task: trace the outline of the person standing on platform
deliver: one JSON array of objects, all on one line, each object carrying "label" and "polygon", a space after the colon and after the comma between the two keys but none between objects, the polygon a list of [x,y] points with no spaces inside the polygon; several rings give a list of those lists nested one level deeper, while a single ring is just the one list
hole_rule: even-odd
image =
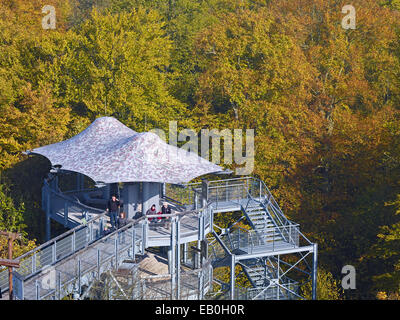
[{"label": "person standing on platform", "polygon": [[163,205],[161,209],[161,213],[164,215],[168,215],[171,214],[171,209],[168,204],[167,202],[163,202]]},{"label": "person standing on platform", "polygon": [[120,206],[120,202],[117,198],[116,195],[113,195],[109,201],[108,200],[106,211],[110,213],[110,220],[112,229],[115,229],[117,224],[118,211],[119,211]]},{"label": "person standing on platform", "polygon": [[164,216],[162,219],[162,220],[164,227],[169,228],[170,224],[170,217],[165,217],[165,214],[166,215],[170,215],[172,213],[171,209],[168,204],[167,202],[163,202],[163,205],[161,209],[161,216]]}]

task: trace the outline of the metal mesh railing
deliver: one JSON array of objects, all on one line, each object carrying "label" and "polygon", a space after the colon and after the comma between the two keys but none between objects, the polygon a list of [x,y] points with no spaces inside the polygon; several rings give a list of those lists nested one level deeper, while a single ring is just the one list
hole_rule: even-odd
[{"label": "metal mesh railing", "polygon": [[211,263],[207,262],[200,268],[194,270],[184,271],[181,270],[179,277],[180,284],[178,288],[176,281],[176,275],[166,274],[145,277],[141,279],[135,289],[135,299],[152,300],[163,300],[178,299],[182,300],[203,299],[204,295],[210,290],[212,281],[212,268]]},{"label": "metal mesh railing", "polygon": [[298,299],[297,291],[298,291],[298,283],[287,283],[285,284],[275,285],[271,285],[267,287],[247,288],[243,288],[239,287],[235,288],[235,299],[238,300],[289,300]]},{"label": "metal mesh railing", "polygon": [[225,258],[227,254],[223,248],[217,241],[215,238],[209,241],[208,250],[208,255],[212,261],[216,262],[220,261]]},{"label": "metal mesh railing", "polygon": [[275,199],[263,181],[259,179],[252,177],[249,183],[249,194],[251,198],[255,201],[260,203],[265,209],[274,221],[277,226],[287,226],[293,223],[287,219],[280,208]]},{"label": "metal mesh railing", "polygon": [[4,288],[8,288],[8,283],[9,279],[8,268],[4,267],[1,267],[0,270],[0,290],[4,291],[3,287]]},{"label": "metal mesh railing", "polygon": [[82,203],[80,203],[78,198],[66,195],[51,188],[47,181],[45,179],[43,189],[43,207],[44,211],[49,210],[50,213],[54,218],[58,218],[58,221],[63,222],[65,226],[69,223],[77,224],[80,220],[84,218],[87,220],[105,212],[103,210],[88,206]]},{"label": "metal mesh railing", "polygon": [[250,254],[260,250],[276,251],[285,248],[293,247],[294,248],[299,246],[299,229],[298,225],[288,225],[290,226],[272,227],[264,229],[262,234],[258,231],[245,229],[237,227],[224,238],[224,243],[233,250],[241,250]]},{"label": "metal mesh railing", "polygon": [[[22,280],[26,279],[41,271],[46,267],[54,264],[82,249],[103,236],[102,232],[105,222],[105,214],[103,214],[91,220],[86,223],[86,224],[78,226],[63,234],[28,252],[19,257],[20,262],[20,266],[16,271]],[[8,281],[6,284],[2,279],[7,277],[8,270],[7,269],[0,271],[0,279],[2,286],[2,290],[8,290]]]},{"label": "metal mesh railing", "polygon": [[195,191],[191,188],[186,186],[180,185],[166,184],[166,188],[165,189],[166,195],[165,195],[168,200],[172,200],[173,202],[177,204],[185,207],[188,206],[192,206],[187,209],[194,209],[193,206],[195,198]]},{"label": "metal mesh railing", "polygon": [[[70,293],[77,292],[82,293],[81,286],[88,285],[95,279],[99,279],[101,274],[109,270],[117,268],[125,259],[133,259],[135,253],[141,252],[141,236],[142,226],[138,223],[132,223],[106,236],[100,240],[86,248],[83,254],[78,255],[71,257],[70,261],[66,261],[49,269],[52,274],[53,279],[52,283],[43,282],[43,277],[38,278],[35,282],[35,299],[59,299]],[[68,268],[64,268],[65,263]]]}]

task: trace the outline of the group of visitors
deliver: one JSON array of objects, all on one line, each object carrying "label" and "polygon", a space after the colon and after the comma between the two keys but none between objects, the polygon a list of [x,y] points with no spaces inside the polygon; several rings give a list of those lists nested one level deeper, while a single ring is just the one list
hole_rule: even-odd
[{"label": "group of visitors", "polygon": [[166,221],[168,217],[162,217],[163,215],[167,215],[171,214],[171,208],[169,207],[167,202],[163,202],[163,204],[160,211],[157,212],[155,204],[152,205],[150,209],[147,210],[146,215],[147,216],[159,215],[157,218],[153,217],[148,218],[149,221],[152,222],[164,222]]},{"label": "group of visitors", "polygon": [[[121,201],[117,197],[116,195],[112,195],[111,199],[107,202],[107,206],[106,211],[109,212],[110,216],[111,229],[107,231],[107,226],[104,232],[109,233],[117,229],[119,229],[128,224],[128,220],[125,212],[119,212],[122,205]],[[146,211],[146,216],[150,216],[159,215],[158,217],[151,217],[147,219],[151,222],[160,224],[167,222],[169,217],[162,216],[171,214],[171,209],[167,202],[163,202],[163,204],[160,211],[157,211],[155,203]]]}]

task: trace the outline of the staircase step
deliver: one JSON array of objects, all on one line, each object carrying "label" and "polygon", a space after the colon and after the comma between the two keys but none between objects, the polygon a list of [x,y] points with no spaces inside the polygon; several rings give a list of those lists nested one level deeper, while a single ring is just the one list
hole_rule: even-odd
[{"label": "staircase step", "polygon": [[247,272],[251,273],[249,272],[255,273],[264,272],[264,268],[263,267],[259,267],[257,268],[253,268],[247,269]]},{"label": "staircase step", "polygon": [[273,231],[279,234],[273,227],[273,225],[266,224],[262,223],[257,223],[259,224],[254,224],[254,228],[257,232],[258,235],[261,235],[265,233],[271,233]]},{"label": "staircase step", "polygon": [[253,224],[267,224],[271,226],[273,226],[273,223],[272,222],[259,219],[251,222],[253,222]]},{"label": "staircase step", "polygon": [[250,217],[261,216],[268,217],[264,211],[253,211],[251,212],[247,212],[247,216]]},{"label": "staircase step", "polygon": [[269,219],[264,216],[260,215],[256,215],[258,216],[251,216],[250,219],[252,221],[261,221],[270,222],[272,225],[272,220]]},{"label": "staircase step", "polygon": [[271,226],[275,226],[274,225],[271,221],[262,219],[251,219],[251,222],[254,224],[267,224]]},{"label": "staircase step", "polygon": [[269,217],[267,217],[264,213],[260,212],[262,213],[249,214],[248,216],[252,219],[258,217],[262,217],[264,219],[269,219]]},{"label": "staircase step", "polygon": [[281,235],[281,233],[275,228],[258,228],[257,230],[257,234],[261,236],[266,235],[271,235],[273,234],[282,236]]},{"label": "staircase step", "polygon": [[255,228],[258,232],[258,234],[264,234],[262,233],[270,231],[268,232],[275,231],[273,232],[279,233],[277,229],[272,225],[271,224],[257,223],[259,224],[254,224]]},{"label": "staircase step", "polygon": [[263,211],[265,210],[261,207],[253,207],[249,208],[246,208],[246,212],[248,213],[258,211]]},{"label": "staircase step", "polygon": [[263,275],[253,274],[248,274],[250,279],[253,281],[251,282],[261,281],[259,280],[263,281],[264,280],[264,276]]}]

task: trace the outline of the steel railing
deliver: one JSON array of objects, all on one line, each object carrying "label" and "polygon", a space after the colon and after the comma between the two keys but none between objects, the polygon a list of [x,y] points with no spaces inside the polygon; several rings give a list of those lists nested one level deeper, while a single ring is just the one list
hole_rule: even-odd
[{"label": "steel railing", "polygon": [[[44,211],[48,211],[54,218],[58,217],[59,221],[63,222],[66,227],[70,223],[77,224],[79,219],[79,214],[81,218],[83,218],[88,215],[98,215],[104,212],[104,210],[88,206],[80,202],[78,198],[72,196],[68,196],[64,194],[59,191],[53,189],[46,180],[44,180],[42,206]],[[71,213],[75,214],[75,219],[71,218]]]},{"label": "steel railing", "polygon": [[[106,213],[88,221],[86,224],[78,226],[65,233],[26,253],[19,258],[21,267],[16,271],[23,282],[51,266],[55,265],[62,260],[77,253],[83,249],[87,249],[91,245],[96,245],[96,241],[106,241],[110,238],[115,237],[120,237],[125,238],[125,234],[133,227],[135,230],[136,237],[135,241],[139,241],[141,248],[140,252],[143,252],[152,236],[149,235],[150,225],[148,218],[156,218],[160,215],[150,216],[144,216],[122,228],[108,235],[104,235],[104,218]],[[167,218],[177,217],[181,222],[185,223],[185,219],[194,219],[197,223],[194,227],[204,234],[206,229],[210,227],[212,211],[208,205],[207,207],[198,210],[182,212],[178,212],[167,216]],[[8,270],[4,269],[0,275],[0,279],[4,279],[3,291],[8,289],[6,281],[8,278]],[[73,281],[73,278],[65,280],[60,280],[63,287]],[[46,296],[56,294],[54,290],[46,294]],[[131,244],[129,248],[133,248],[134,244]],[[191,213],[196,215],[190,218]]]},{"label": "steel railing", "polygon": [[[142,227],[140,223],[143,219],[140,220],[132,222],[125,226],[103,237],[98,241],[90,245],[85,250],[97,250],[97,258],[92,261],[85,260],[84,257],[76,257],[77,264],[76,268],[69,273],[60,271],[55,268],[54,272],[57,280],[55,286],[51,288],[43,288],[41,281],[35,281],[36,291],[36,300],[49,299],[59,299],[70,293],[75,292],[81,293],[82,285],[90,280],[99,279],[101,274],[112,268],[116,268],[123,261],[128,258],[134,260],[137,253],[142,252],[142,236],[141,238]],[[108,251],[104,249],[104,243],[108,243],[112,250]]]},{"label": "steel railing", "polygon": [[[45,268],[56,263],[69,256],[86,247],[91,243],[99,239],[103,236],[103,231],[106,220],[106,213],[103,213],[84,224],[80,225],[45,243],[24,254],[17,259],[20,261],[20,266],[15,272],[19,275],[21,279],[26,279],[40,272]],[[0,272],[0,285],[3,291],[8,289],[8,282],[3,280],[9,277],[7,269]]]},{"label": "steel railing", "polygon": [[299,229],[299,225],[291,225],[287,226],[265,228],[263,233],[259,233],[253,229],[249,230],[236,226],[228,235],[230,237],[225,237],[225,241],[229,241],[229,244],[232,250],[241,250],[249,254],[253,253],[260,250],[273,251],[281,250],[283,248],[287,248],[291,247],[295,248],[299,246],[299,238],[300,234]]}]

